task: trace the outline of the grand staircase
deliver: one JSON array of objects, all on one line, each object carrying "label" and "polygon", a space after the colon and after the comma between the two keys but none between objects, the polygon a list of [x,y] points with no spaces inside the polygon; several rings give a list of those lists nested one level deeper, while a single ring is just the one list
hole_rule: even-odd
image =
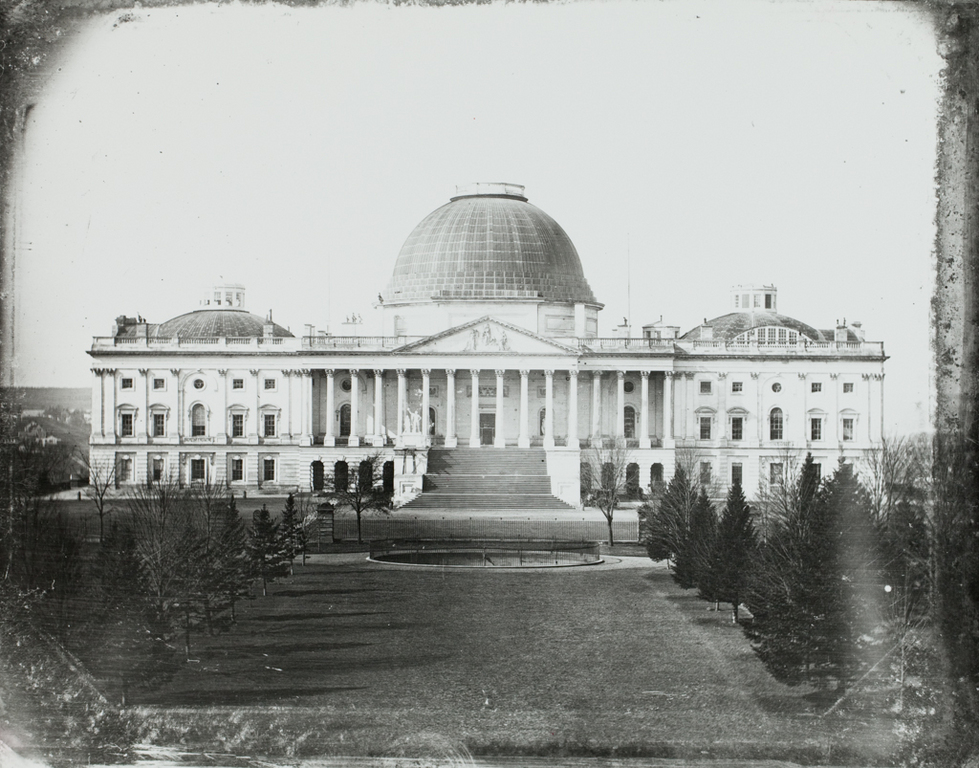
[{"label": "grand staircase", "polygon": [[547,471],[545,451],[541,449],[526,449],[479,447],[480,448],[430,449],[428,457],[428,471],[424,478],[423,492],[400,509],[407,511],[441,509],[461,511],[518,512],[545,510],[570,510],[574,508],[550,494],[551,484]]}]

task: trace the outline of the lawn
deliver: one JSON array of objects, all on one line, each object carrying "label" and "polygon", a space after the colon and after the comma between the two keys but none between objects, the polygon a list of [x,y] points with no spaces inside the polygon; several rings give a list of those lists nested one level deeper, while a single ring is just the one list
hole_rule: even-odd
[{"label": "lawn", "polygon": [[347,555],[297,568],[295,577],[273,585],[271,595],[246,602],[233,632],[195,640],[194,659],[163,689],[144,696],[140,703],[149,740],[201,750],[256,754],[406,754],[430,752],[435,744],[479,754],[605,754],[663,756],[781,758],[809,762],[873,762],[895,746],[887,719],[858,722],[846,715],[818,718],[806,690],[788,688],[771,680],[725,612],[707,611],[707,604],[675,588],[665,570],[580,568],[527,571],[474,571],[382,566],[365,562],[362,555]]}]

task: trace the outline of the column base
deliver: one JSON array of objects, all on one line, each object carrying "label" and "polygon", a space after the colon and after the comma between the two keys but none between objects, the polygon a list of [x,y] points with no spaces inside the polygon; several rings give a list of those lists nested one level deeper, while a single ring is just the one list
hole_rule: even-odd
[{"label": "column base", "polygon": [[313,446],[313,440],[312,435],[301,435],[299,444],[302,446]]},{"label": "column base", "polygon": [[577,438],[568,438],[567,443],[567,447],[576,450],[580,449],[580,440]]},{"label": "column base", "polygon": [[676,445],[675,438],[669,437],[664,437],[662,443],[663,441],[663,449],[675,449]]},{"label": "column base", "polygon": [[504,448],[506,444],[505,443],[505,439],[501,437],[496,437],[494,440],[494,447],[499,448]]},{"label": "column base", "polygon": [[651,441],[649,437],[644,438],[639,438],[639,449],[651,449]]},{"label": "column base", "polygon": [[450,437],[446,437],[444,445],[447,448],[454,448],[458,446],[458,438],[454,436]]},{"label": "column base", "polygon": [[382,435],[374,435],[370,437],[370,444],[375,447],[383,447],[385,443],[385,437]]},{"label": "column base", "polygon": [[529,437],[522,436],[518,438],[518,442],[517,444],[519,448],[530,448],[530,441]]},{"label": "column base", "polygon": [[480,445],[480,439],[477,437],[471,437],[469,440],[469,447],[479,447]]},{"label": "column base", "polygon": [[333,447],[336,445],[336,441],[335,436],[324,436],[323,443],[324,447]]},{"label": "column base", "polygon": [[348,437],[348,441],[347,443],[348,447],[359,447],[361,444],[361,437],[352,435]]},{"label": "column base", "polygon": [[551,449],[555,447],[555,443],[553,437],[545,437],[543,441],[543,447],[546,449]]},{"label": "column base", "polygon": [[600,437],[590,437],[589,440],[589,446],[595,448],[604,448],[604,438]]}]

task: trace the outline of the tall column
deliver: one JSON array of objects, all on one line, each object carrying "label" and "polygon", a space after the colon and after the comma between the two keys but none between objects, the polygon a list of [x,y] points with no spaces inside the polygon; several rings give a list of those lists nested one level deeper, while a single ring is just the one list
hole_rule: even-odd
[{"label": "tall column", "polygon": [[351,419],[350,430],[350,434],[348,438],[348,446],[355,447],[360,445],[359,430],[359,369],[349,369],[349,373],[351,381],[350,404]]},{"label": "tall column", "polygon": [[529,370],[520,370],[520,397],[519,426],[518,447],[527,448],[530,446],[530,442],[528,425],[529,409]]},{"label": "tall column", "polygon": [[[261,371],[258,369],[251,369],[250,372],[253,382],[255,397],[255,407],[254,418],[249,419],[249,442],[255,444],[259,443],[259,435],[261,432],[261,426],[259,423],[261,419],[261,393],[259,377]],[[183,412],[183,402],[180,403],[180,422],[182,430],[185,419]]]},{"label": "tall column", "polygon": [[885,374],[879,373],[874,375],[874,377],[877,383],[879,408],[878,414],[879,416],[877,430],[874,436],[875,441],[880,442],[883,438],[884,410],[883,381]]},{"label": "tall column", "polygon": [[335,446],[335,441],[334,425],[335,423],[335,373],[333,369],[326,369],[326,418],[324,440],[324,446]]},{"label": "tall column", "polygon": [[93,385],[92,408],[92,433],[93,437],[103,437],[105,433],[104,406],[103,407],[104,393],[104,369],[92,369],[93,374],[97,380],[97,384]]},{"label": "tall column", "polygon": [[283,370],[281,371],[286,391],[286,404],[284,417],[281,420],[281,424],[277,424],[277,436],[281,438],[291,438],[292,432],[292,416],[293,388],[292,384],[293,378],[293,370]]},{"label": "tall column", "polygon": [[479,424],[479,369],[470,369],[472,393],[471,402],[471,421],[470,438],[469,443],[470,447],[476,447],[480,445]]},{"label": "tall column", "polygon": [[227,369],[220,369],[217,371],[219,376],[218,383],[220,394],[219,410],[217,423],[216,436],[218,442],[223,443],[227,442],[228,426],[227,391]]},{"label": "tall column", "polygon": [[545,403],[544,426],[544,438],[543,443],[545,448],[554,448],[553,421],[553,370],[545,370]]},{"label": "tall column", "polygon": [[727,437],[727,410],[726,406],[727,394],[727,372],[718,372],[718,421],[716,437],[720,440],[725,440]]},{"label": "tall column", "polygon": [[141,407],[138,409],[136,421],[136,435],[141,442],[146,442],[148,434],[148,421],[149,417],[148,408],[149,391],[147,374],[149,369],[138,369],[142,397],[141,398]]},{"label": "tall column", "polygon": [[374,431],[372,443],[376,447],[380,447],[384,445],[385,437],[383,410],[383,401],[384,369],[374,369]]},{"label": "tall column", "polygon": [[808,386],[806,373],[798,373],[801,387],[801,410],[799,411],[801,424],[796,434],[802,435],[800,445],[805,446],[811,437],[811,429],[808,414]]},{"label": "tall column", "polygon": [[650,448],[649,427],[649,371],[640,371],[641,382],[640,407],[639,448],[644,449]]},{"label": "tall column", "polygon": [[685,430],[685,436],[689,439],[695,439],[699,436],[694,419],[695,403],[694,378],[695,374],[692,372],[685,372],[685,421],[686,425]]},{"label": "tall column", "polygon": [[624,402],[625,398],[624,385],[625,371],[619,369],[616,373],[617,379],[616,402],[616,411],[615,438],[624,438]]},{"label": "tall column", "polygon": [[580,448],[580,444],[578,436],[578,369],[572,369],[568,371],[569,377],[569,385],[567,402],[568,406],[567,431],[567,447],[576,449]]},{"label": "tall column", "polygon": [[400,447],[404,446],[404,441],[405,413],[407,405],[406,386],[406,369],[397,369],[397,428],[396,445]]},{"label": "tall column", "polygon": [[504,422],[504,396],[503,398],[504,375],[505,371],[501,369],[495,370],[496,378],[495,428],[494,443],[494,447],[505,447]]},{"label": "tall column", "polygon": [[750,375],[753,381],[756,397],[756,421],[757,445],[761,445],[763,440],[765,420],[766,421],[765,415],[762,411],[762,395],[760,379],[758,372],[751,372]]},{"label": "tall column", "polygon": [[116,369],[107,369],[108,397],[107,409],[106,417],[108,437],[114,442],[116,438],[117,430],[116,425],[117,391],[118,383],[116,377]]},{"label": "tall column", "polygon": [[313,442],[312,413],[313,404],[312,389],[312,373],[311,369],[303,369],[300,371],[301,377],[301,410],[302,414],[300,444],[304,446],[311,446]]},{"label": "tall column", "polygon": [[602,442],[601,437],[601,380],[602,372],[598,371],[594,371],[592,375],[592,404],[591,415],[592,419],[591,436],[590,442],[593,447],[601,447]]},{"label": "tall column", "polygon": [[430,369],[422,369],[422,384],[421,427],[423,435],[423,445],[427,446],[431,445],[429,409],[430,411]]},{"label": "tall column", "polygon": [[673,432],[674,416],[673,391],[673,383],[675,375],[675,371],[664,371],[664,378],[663,403],[663,442],[662,444],[664,448],[675,448],[675,440]]},{"label": "tall column", "polygon": [[446,447],[456,447],[458,443],[456,433],[456,402],[455,369],[446,369],[447,384],[446,431],[446,439],[445,443]]},{"label": "tall column", "polygon": [[833,388],[833,411],[831,415],[832,439],[834,443],[842,443],[841,423],[839,404],[839,390],[838,373],[831,373],[830,376]]}]

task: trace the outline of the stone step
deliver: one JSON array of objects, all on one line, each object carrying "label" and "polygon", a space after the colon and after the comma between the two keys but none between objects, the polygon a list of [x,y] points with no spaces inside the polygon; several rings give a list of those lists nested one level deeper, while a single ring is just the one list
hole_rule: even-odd
[{"label": "stone step", "polygon": [[538,493],[549,494],[551,490],[549,477],[545,476],[508,476],[503,480],[499,477],[473,476],[459,476],[441,474],[437,475],[426,475],[424,483],[424,491],[440,491],[470,493],[498,493],[504,483],[508,492],[517,493]]},{"label": "stone step", "polygon": [[404,510],[442,508],[458,510],[467,509],[486,509],[537,510],[541,509],[570,510],[575,508],[548,494],[484,494],[480,495],[436,493],[429,492],[421,494],[400,508]]}]

